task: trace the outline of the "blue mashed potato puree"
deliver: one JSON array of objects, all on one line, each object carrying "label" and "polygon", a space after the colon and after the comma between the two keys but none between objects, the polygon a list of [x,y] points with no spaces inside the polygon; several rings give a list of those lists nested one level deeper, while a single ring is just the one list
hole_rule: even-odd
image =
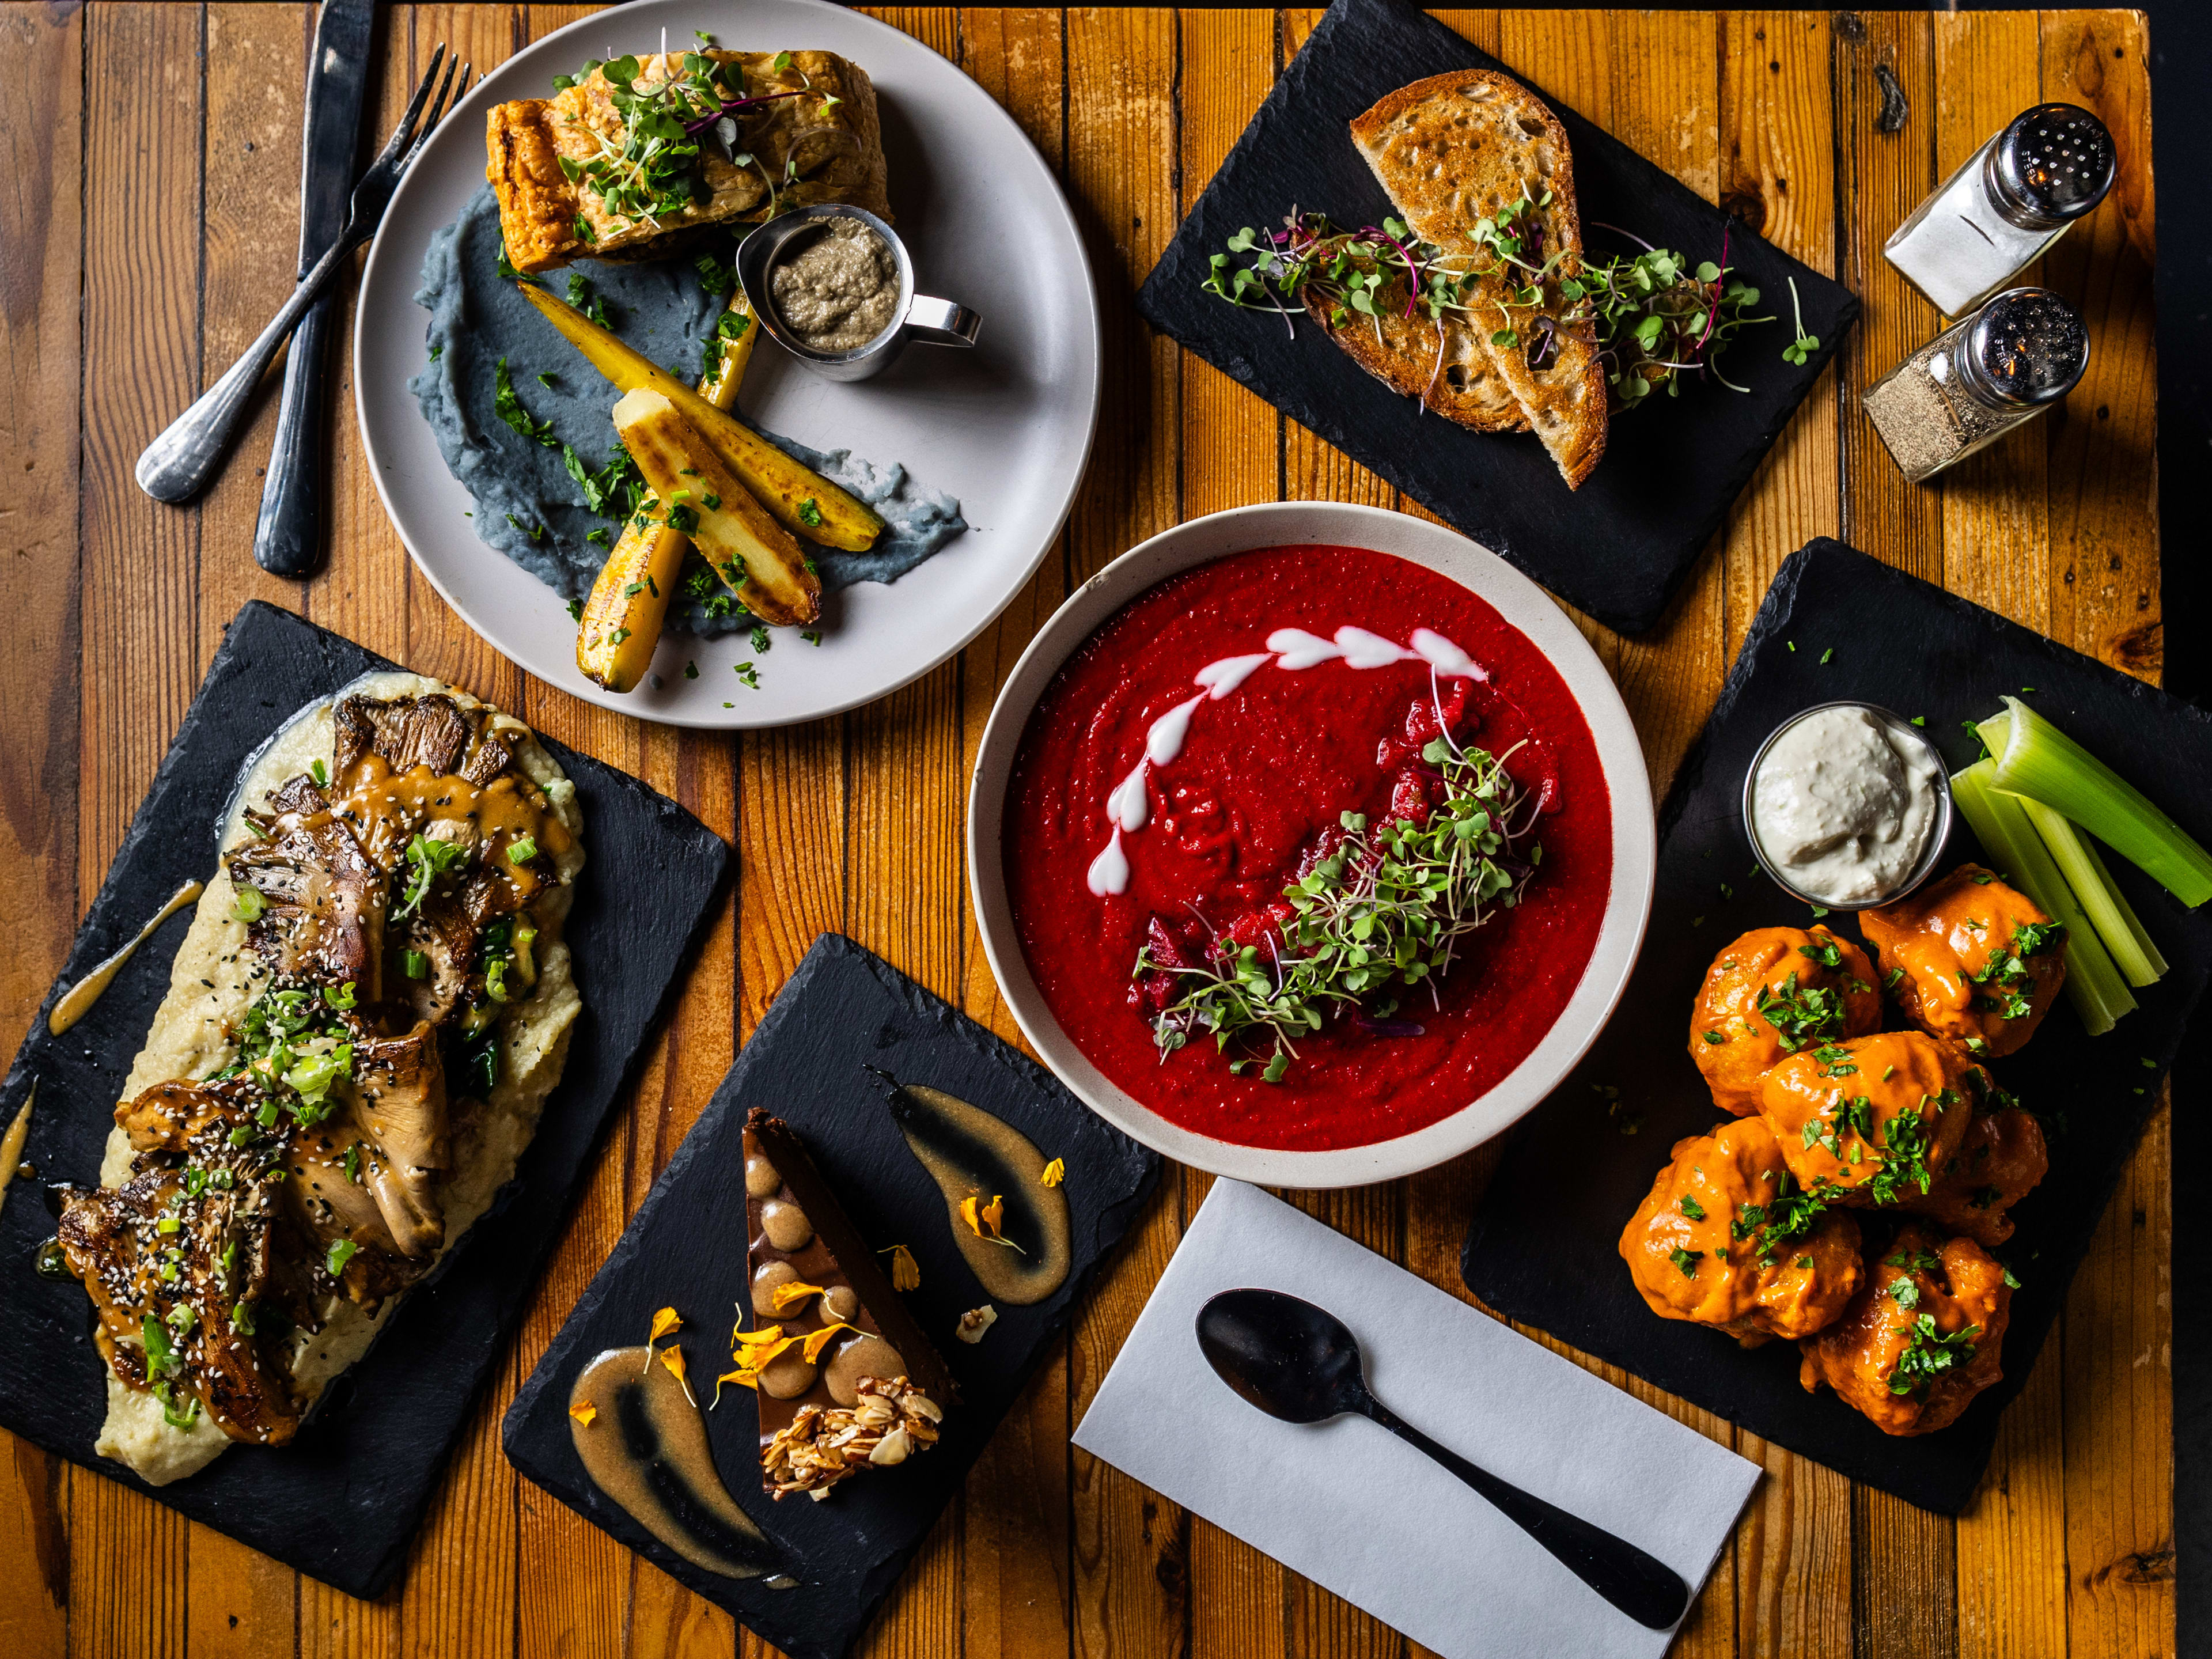
[{"label": "blue mashed potato puree", "polygon": [[[477,192],[453,223],[432,235],[416,301],[431,313],[427,336],[430,362],[409,382],[452,472],[476,500],[473,526],[482,539],[571,601],[586,598],[620,526],[587,509],[561,449],[524,437],[496,410],[498,360],[507,358],[512,386],[524,409],[574,450],[584,466],[598,473],[617,451],[611,410],[619,394],[516,290],[514,279],[499,276],[501,248],[499,209],[489,185]],[[896,462],[878,465],[842,450],[821,452],[758,428],[766,440],[866,502],[887,522],[874,547],[857,553],[809,545],[825,588],[896,580],[967,528],[957,500],[917,483]],[[614,333],[687,384],[696,383],[703,346],[726,301],[705,291],[695,265],[687,258],[659,263],[582,263],[573,268],[605,302]],[[744,614],[713,617],[679,600],[669,611],[669,629],[710,637],[752,625]],[[543,285],[566,297],[566,273],[554,272]]]}]

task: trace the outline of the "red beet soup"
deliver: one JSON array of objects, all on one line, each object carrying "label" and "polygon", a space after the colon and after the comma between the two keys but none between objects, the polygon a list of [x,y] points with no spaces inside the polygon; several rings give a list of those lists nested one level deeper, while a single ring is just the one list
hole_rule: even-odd
[{"label": "red beet soup", "polygon": [[[1204,1135],[1255,1147],[1316,1152],[1379,1143],[1434,1124],[1496,1086],[1535,1048],[1567,1006],[1591,957],[1608,898],[1612,860],[1610,799],[1593,738],[1568,686],[1534,644],[1478,596],[1426,567],[1371,550],[1300,544],[1232,555],[1165,580],[1118,612],[1064,665],[1030,717],[1008,785],[1002,848],[1012,912],[1032,975],[1063,1030],[1109,1078],[1169,1121]],[[1454,741],[1496,753],[1527,797],[1541,854],[1517,903],[1458,941],[1452,967],[1431,985],[1394,991],[1400,1005],[1382,1018],[1346,1015],[1296,1041],[1297,1058],[1275,1083],[1262,1079],[1269,1047],[1241,1038],[1220,1053],[1210,1034],[1164,1054],[1136,969],[1140,951],[1165,936],[1214,957],[1271,932],[1267,911],[1340,832],[1341,815],[1424,819],[1421,752],[1441,716]]]}]

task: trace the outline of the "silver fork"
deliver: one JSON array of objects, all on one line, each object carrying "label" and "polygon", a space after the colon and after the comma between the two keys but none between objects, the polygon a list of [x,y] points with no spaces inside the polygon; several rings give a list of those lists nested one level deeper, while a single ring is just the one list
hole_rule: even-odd
[{"label": "silver fork", "polygon": [[[341,268],[348,256],[375,231],[402,177],[419,156],[431,132],[468,91],[472,65],[447,60],[441,42],[392,137],[360,179],[352,195],[346,229],[298,285],[280,311],[237,362],[143,453],[135,469],[136,482],[149,497],[175,504],[189,500],[208,483],[230,444],[254,389],[304,312]],[[442,63],[446,74],[433,101],[430,94]]]}]

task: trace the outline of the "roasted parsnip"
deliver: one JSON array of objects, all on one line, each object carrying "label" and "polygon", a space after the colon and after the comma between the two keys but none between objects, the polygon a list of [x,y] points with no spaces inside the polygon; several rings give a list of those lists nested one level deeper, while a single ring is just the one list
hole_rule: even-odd
[{"label": "roasted parsnip", "polygon": [[812,623],[819,615],[820,583],[795,540],[746,489],[725,459],[670,398],[653,386],[641,386],[625,394],[613,410],[617,432],[664,508],[666,523],[684,533],[756,617],[773,626]]},{"label": "roasted parsnip", "polygon": [[[610,690],[627,693],[643,678],[656,648],[670,601],[679,582],[690,538],[665,523],[665,508],[656,496],[627,523],[599,574],[580,616],[575,657],[581,673]],[[720,334],[724,348],[713,372],[701,379],[698,392],[721,410],[732,407],[758,331],[741,287],[733,290]]]},{"label": "roasted parsnip", "polygon": [[846,551],[870,547],[884,526],[882,519],[858,498],[787,455],[563,301],[534,283],[523,283],[520,289],[600,372],[624,393],[646,386],[663,395],[724,458],[726,466],[787,529],[800,538]]}]

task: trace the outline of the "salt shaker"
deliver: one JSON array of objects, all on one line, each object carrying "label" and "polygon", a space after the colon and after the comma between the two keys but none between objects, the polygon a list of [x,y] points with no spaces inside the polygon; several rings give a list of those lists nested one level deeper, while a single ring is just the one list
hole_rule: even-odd
[{"label": "salt shaker", "polygon": [[1885,256],[1948,317],[1963,317],[2008,284],[2106,196],[2116,173],[2116,155],[2109,131],[2095,114],[2069,103],[2050,103],[2029,108],[1987,143],[1916,210],[1885,243]]},{"label": "salt shaker", "polygon": [[2047,289],[2024,286],[1999,295],[1972,315],[1944,330],[1862,396],[1862,405],[1908,482],[1925,481],[2042,412],[2073,388],[2087,368],[2089,345],[2080,314],[2065,300]]}]

